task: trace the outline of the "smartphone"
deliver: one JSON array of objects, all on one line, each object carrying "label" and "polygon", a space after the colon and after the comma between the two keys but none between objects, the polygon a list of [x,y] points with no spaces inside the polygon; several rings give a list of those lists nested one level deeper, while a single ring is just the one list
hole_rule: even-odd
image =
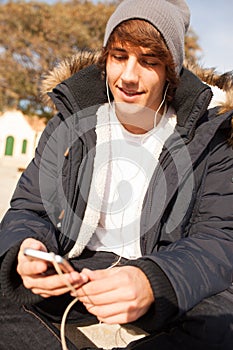
[{"label": "smartphone", "polygon": [[37,259],[45,261],[49,263],[51,268],[53,260],[54,258],[57,263],[58,263],[61,269],[64,273],[68,273],[74,271],[73,267],[71,266],[67,260],[59,255],[54,255],[53,257],[50,253],[42,251],[29,248],[25,248],[27,249],[24,249],[24,255],[27,256]]}]

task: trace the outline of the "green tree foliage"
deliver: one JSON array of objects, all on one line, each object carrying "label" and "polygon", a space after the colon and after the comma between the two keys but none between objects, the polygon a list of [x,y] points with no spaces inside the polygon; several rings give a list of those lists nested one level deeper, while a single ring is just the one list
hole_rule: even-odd
[{"label": "green tree foliage", "polygon": [[[42,2],[22,1],[14,1],[0,2],[0,110],[10,107],[15,106],[19,107],[27,113],[46,115],[46,108],[41,102],[39,91],[40,78],[59,61],[74,54],[77,50],[86,48],[95,49],[100,49],[102,45],[105,27],[107,20],[120,0],[93,3],[92,1],[78,0],[69,0],[64,2],[57,2],[50,4]],[[193,33],[190,38],[186,40],[187,50],[186,54],[195,61],[195,53],[199,48],[197,44],[197,39]]]}]

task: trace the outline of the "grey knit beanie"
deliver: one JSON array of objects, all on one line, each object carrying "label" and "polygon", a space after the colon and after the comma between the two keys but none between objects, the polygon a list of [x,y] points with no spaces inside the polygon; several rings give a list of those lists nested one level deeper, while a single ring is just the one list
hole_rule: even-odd
[{"label": "grey knit beanie", "polygon": [[184,40],[185,34],[188,29],[190,21],[190,12],[185,0],[123,0],[112,15],[109,20],[106,27],[104,41],[104,47],[105,47],[110,36],[114,29],[122,22],[131,19],[142,19],[149,22],[161,33],[171,53],[176,66],[177,73],[179,73],[182,67],[184,56]]}]

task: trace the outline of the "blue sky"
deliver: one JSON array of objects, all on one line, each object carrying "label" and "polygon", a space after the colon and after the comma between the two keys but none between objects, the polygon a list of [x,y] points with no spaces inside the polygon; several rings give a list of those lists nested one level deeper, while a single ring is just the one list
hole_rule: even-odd
[{"label": "blue sky", "polygon": [[191,10],[191,26],[199,38],[198,42],[202,49],[201,58],[201,63],[206,67],[215,67],[220,72],[224,72],[229,70],[233,70],[233,22],[232,18],[233,10],[233,0],[186,0]]}]

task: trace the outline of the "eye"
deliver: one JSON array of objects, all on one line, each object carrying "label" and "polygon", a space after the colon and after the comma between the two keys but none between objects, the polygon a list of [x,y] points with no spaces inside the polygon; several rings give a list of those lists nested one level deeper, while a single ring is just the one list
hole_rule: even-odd
[{"label": "eye", "polygon": [[157,66],[159,63],[157,60],[143,59],[144,60],[140,60],[142,61],[140,62],[142,66],[153,67]]},{"label": "eye", "polygon": [[127,57],[126,55],[118,54],[112,54],[111,57],[116,60],[118,61],[122,61],[128,58]]}]

